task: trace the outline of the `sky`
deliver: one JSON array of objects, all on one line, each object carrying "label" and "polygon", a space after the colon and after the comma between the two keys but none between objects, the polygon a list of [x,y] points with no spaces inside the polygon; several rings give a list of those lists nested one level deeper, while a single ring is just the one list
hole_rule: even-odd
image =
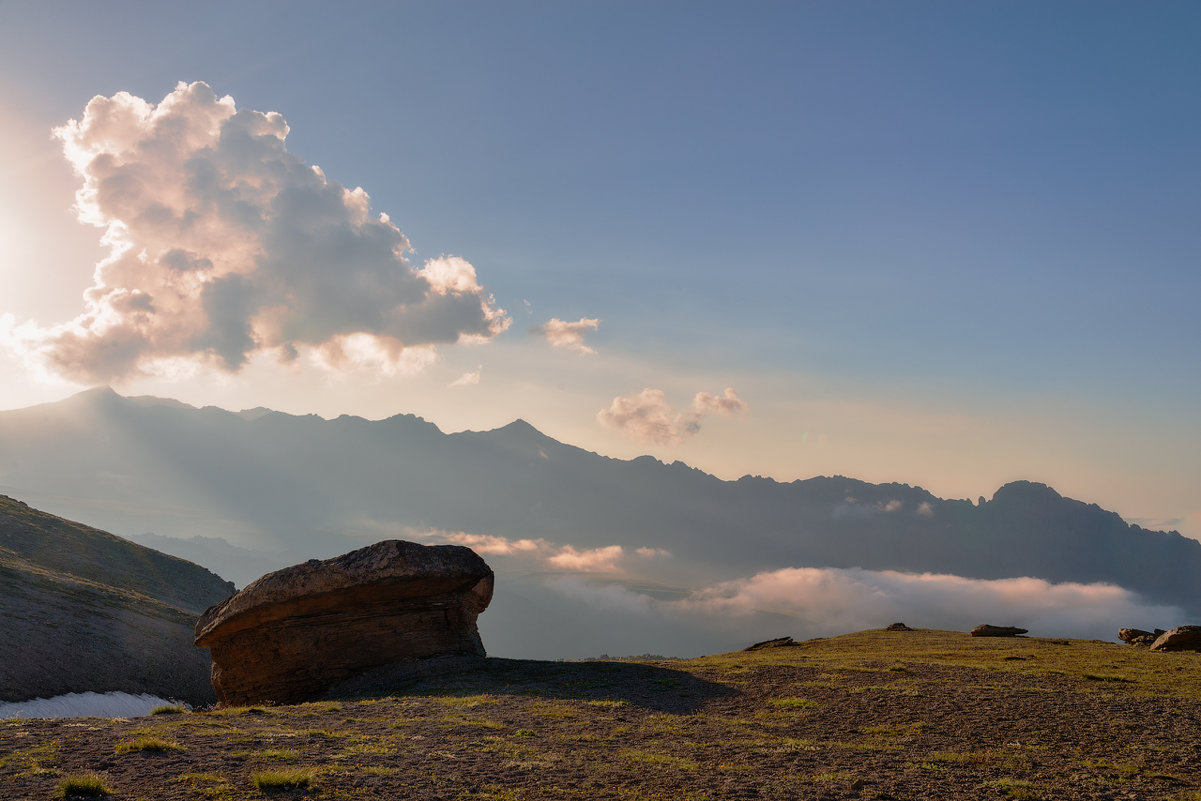
[{"label": "sky", "polygon": [[377,418],[415,412],[448,431],[491,429],[521,417],[554,438],[614,457],[680,460],[728,479],[751,473],[785,480],[835,474],[920,485],[945,498],[989,496],[1007,480],[1032,479],[1146,525],[1201,538],[1201,262],[1201,7],[1191,3],[885,2],[355,2],[0,2],[0,410],[57,400],[96,384],[203,405]]}]

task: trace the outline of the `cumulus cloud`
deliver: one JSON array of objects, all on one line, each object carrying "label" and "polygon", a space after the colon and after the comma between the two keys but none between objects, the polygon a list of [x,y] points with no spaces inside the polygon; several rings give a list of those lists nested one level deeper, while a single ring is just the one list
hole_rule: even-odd
[{"label": "cumulus cloud", "polygon": [[598,330],[599,318],[583,318],[574,322],[565,321],[557,318],[551,318],[547,323],[534,327],[531,331],[542,336],[555,347],[561,347],[573,349],[585,354],[594,354],[595,350],[584,342],[585,332]]},{"label": "cumulus cloud", "polygon": [[450,383],[449,386],[468,386],[479,385],[482,371],[482,365],[475,370],[465,373]]},{"label": "cumulus cloud", "polygon": [[676,445],[700,431],[700,419],[708,414],[732,415],[747,410],[747,405],[738,396],[733,388],[726,388],[720,397],[703,391],[696,393],[690,411],[677,411],[668,403],[662,390],[647,387],[638,393],[614,398],[609,407],[598,412],[597,419],[601,424],[619,431],[629,439],[663,445]]},{"label": "cumulus cloud", "polygon": [[746,410],[747,406],[745,402],[740,399],[733,388],[726,388],[720,397],[706,392],[700,392],[696,394],[693,404],[693,413],[699,416],[710,413],[717,413],[727,415],[732,415]]},{"label": "cumulus cloud", "polygon": [[571,546],[564,546],[560,552],[546,560],[552,565],[562,569],[585,572],[617,572],[618,568],[617,563],[625,553],[621,545],[613,545],[593,549],[579,550]]},{"label": "cumulus cloud", "polygon": [[231,96],[218,97],[207,84],[180,84],[157,105],[124,92],[91,100],[81,116],[54,131],[82,184],[75,201],[79,220],[102,228],[107,255],[98,265],[81,314],[70,322],[51,327],[6,324],[7,344],[52,372],[82,382],[106,382],[144,373],[163,373],[166,365],[183,360],[235,373],[261,352],[290,363],[303,355],[329,370],[378,369],[395,372],[419,370],[435,358],[437,345],[487,341],[506,329],[511,320],[479,283],[473,265],[457,256],[440,256],[417,267],[409,262],[410,241],[385,214],[372,215],[369,195],[361,188],[347,189],[285,149],[288,125],[279,113],[237,108]]}]

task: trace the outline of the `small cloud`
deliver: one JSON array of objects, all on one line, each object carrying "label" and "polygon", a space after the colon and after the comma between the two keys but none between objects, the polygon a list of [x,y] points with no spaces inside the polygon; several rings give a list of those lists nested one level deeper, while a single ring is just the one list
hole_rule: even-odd
[{"label": "small cloud", "polygon": [[585,332],[598,330],[599,318],[582,318],[574,323],[555,318],[551,318],[547,323],[533,327],[532,332],[541,335],[553,346],[573,349],[585,354],[594,354],[595,350],[584,343]]},{"label": "small cloud", "polygon": [[934,511],[931,503],[927,501],[922,501],[915,510],[915,515],[928,518],[934,516]]},{"label": "small cloud", "polygon": [[693,404],[693,409],[696,415],[700,416],[709,413],[715,413],[730,415],[745,411],[747,407],[746,403],[740,399],[734,389],[727,387],[720,397],[706,392],[700,392],[696,394]]},{"label": "small cloud", "polygon": [[619,431],[629,439],[663,445],[676,445],[699,431],[701,417],[709,413],[729,415],[744,411],[748,408],[732,388],[727,388],[721,397],[704,392],[696,393],[691,412],[678,412],[668,403],[662,390],[647,388],[638,393],[614,398],[609,407],[597,413],[597,420],[603,425]]},{"label": "small cloud", "polygon": [[450,544],[466,546],[481,554],[506,555],[535,552],[549,547],[545,540],[538,539],[510,539],[500,536],[474,534],[463,532],[430,532],[434,537]]},{"label": "small cloud", "polygon": [[665,549],[648,547],[638,547],[635,552],[640,556],[644,558],[657,558],[668,557],[672,554]]},{"label": "small cloud", "polygon": [[889,513],[898,511],[902,509],[904,504],[901,500],[894,499],[887,502],[882,508],[883,512]]},{"label": "small cloud", "polygon": [[552,565],[563,569],[584,572],[617,572],[617,562],[623,555],[623,548],[619,544],[593,549],[580,551],[571,546],[564,546],[560,552],[546,560]]},{"label": "small cloud", "polygon": [[459,386],[468,386],[479,385],[482,371],[482,364],[474,371],[465,373],[447,385],[452,387]]},{"label": "small cloud", "polygon": [[601,424],[619,431],[629,439],[663,445],[675,445],[699,431],[699,423],[692,417],[679,413],[668,404],[662,390],[647,388],[638,393],[615,398],[608,409],[598,411],[597,418]]}]

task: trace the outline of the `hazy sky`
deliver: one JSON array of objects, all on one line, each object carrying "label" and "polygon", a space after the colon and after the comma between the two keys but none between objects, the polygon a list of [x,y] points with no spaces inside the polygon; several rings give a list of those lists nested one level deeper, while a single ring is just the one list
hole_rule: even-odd
[{"label": "hazy sky", "polygon": [[944,497],[989,496],[1005,480],[1031,478],[1140,522],[1201,537],[1201,48],[1201,6],[1192,3],[888,2],[77,3],[0,1],[0,409],[58,399],[95,383],[202,404],[376,417],[412,411],[449,430],[493,428],[521,416],[555,438],[619,458],[649,453],[731,478],[750,472],[789,480],[827,473],[921,485]]}]

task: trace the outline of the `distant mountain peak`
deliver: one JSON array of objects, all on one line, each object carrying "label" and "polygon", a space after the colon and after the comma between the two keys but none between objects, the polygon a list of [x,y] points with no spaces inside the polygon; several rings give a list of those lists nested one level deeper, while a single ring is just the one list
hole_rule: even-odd
[{"label": "distant mountain peak", "polygon": [[1053,488],[1043,483],[1025,480],[1018,480],[1007,483],[994,492],[993,501],[1030,503],[1031,502],[1054,502],[1062,499],[1061,495]]},{"label": "distant mountain peak", "polygon": [[531,433],[541,435],[542,433],[534,426],[521,418],[519,418],[500,428],[494,430],[515,433],[528,434]]}]

